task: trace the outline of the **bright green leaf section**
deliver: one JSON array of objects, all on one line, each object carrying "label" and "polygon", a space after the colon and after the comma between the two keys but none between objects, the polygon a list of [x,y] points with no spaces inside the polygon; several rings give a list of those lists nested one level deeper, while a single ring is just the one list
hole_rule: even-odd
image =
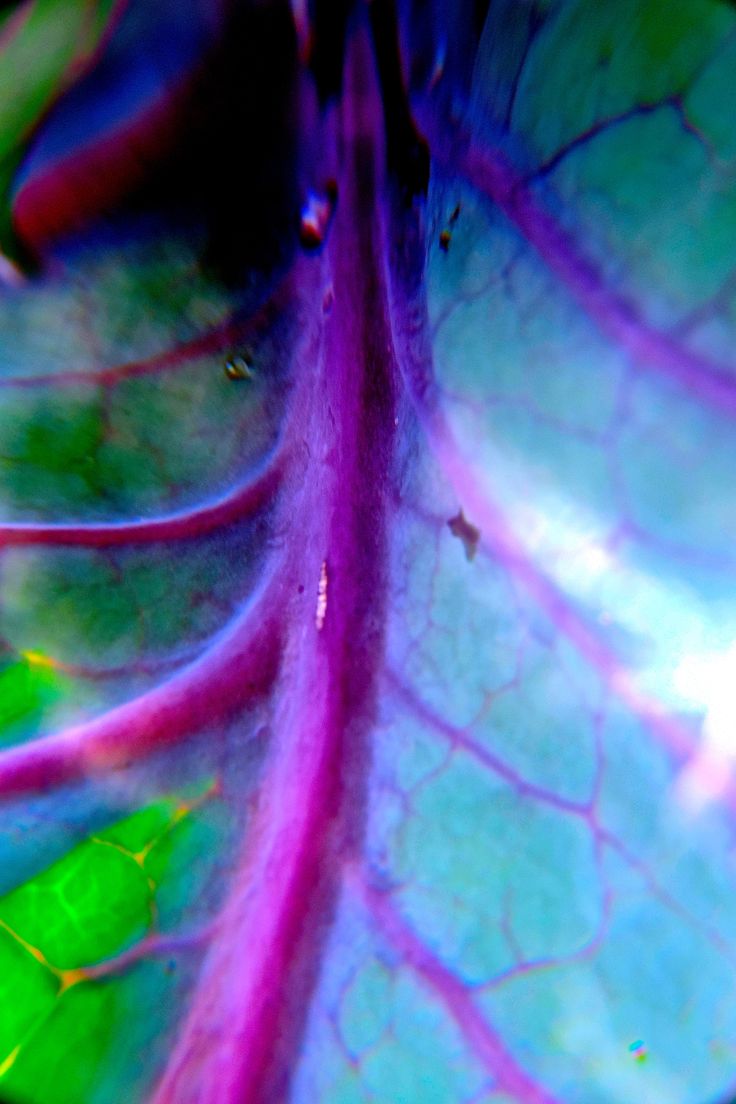
[{"label": "bright green leaf section", "polygon": [[0,246],[7,251],[12,243],[8,194],[11,179],[23,152],[23,142],[44,112],[75,75],[73,69],[93,52],[100,39],[113,6],[113,0],[97,0],[97,4],[85,0],[35,0],[26,19],[21,21],[13,34],[11,28],[0,50]]},{"label": "bright green leaf section", "polygon": [[0,1081],[3,1094],[14,1104],[76,1104],[89,1100],[100,1066],[113,1040],[120,1011],[117,1006],[115,984],[110,982],[78,984],[56,999],[51,1010],[39,1023],[19,1052],[6,1077]]},{"label": "bright green leaf section", "polygon": [[50,662],[37,653],[22,653],[0,663],[0,746],[14,743],[32,733],[39,725],[46,709],[58,699],[63,690],[63,678]]},{"label": "bright green leaf section", "polygon": [[90,1083],[111,1041],[115,990],[113,979],[91,979],[85,969],[114,957],[152,932],[156,919],[156,891],[179,842],[189,830],[188,815],[207,793],[190,800],[166,798],[90,837],[40,874],[0,899],[0,1097],[20,1103],[69,1104],[86,1099]]},{"label": "bright green leaf section", "polygon": [[94,839],[120,847],[135,854],[146,851],[146,862],[151,846],[170,830],[180,817],[177,810],[187,808],[173,799],[168,799],[147,807],[126,819],[97,834]]},{"label": "bright green leaf section", "polygon": [[61,862],[5,898],[0,904],[0,922],[7,925],[40,951],[49,963],[62,970],[79,967],[110,956],[131,939],[143,937],[149,925],[152,894],[143,869],[132,853],[94,838],[77,848]]},{"label": "bright green leaf section", "polygon": [[0,939],[0,1046],[4,1064],[18,1045],[48,1013],[55,1001],[59,986],[57,978],[43,965],[32,957],[24,947],[8,935]]}]

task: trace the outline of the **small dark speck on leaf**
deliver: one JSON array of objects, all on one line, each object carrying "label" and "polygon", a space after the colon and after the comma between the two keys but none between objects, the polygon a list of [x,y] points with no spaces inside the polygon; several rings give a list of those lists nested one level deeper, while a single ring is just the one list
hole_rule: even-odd
[{"label": "small dark speck on leaf", "polygon": [[301,594],[304,592],[304,588],[305,589],[303,584],[300,584],[298,587],[298,593]]},{"label": "small dark speck on leaf", "polygon": [[228,379],[235,381],[252,380],[255,374],[252,367],[252,360],[248,354],[243,354],[230,357],[225,361],[224,368],[225,374]]},{"label": "small dark speck on leaf", "polygon": [[456,223],[459,217],[462,206],[458,203],[453,210],[449,217],[447,225],[441,232],[439,236],[439,245],[441,250],[446,253],[448,251],[452,236],[450,228]]},{"label": "small dark speck on leaf", "polygon": [[456,516],[448,520],[447,524],[453,536],[457,537],[463,544],[467,560],[472,561],[476,553],[481,534],[480,530],[466,519],[461,508]]},{"label": "small dark speck on leaf", "polygon": [[177,964],[175,960],[169,960],[165,967],[165,972],[168,974],[172,974],[176,970]]}]

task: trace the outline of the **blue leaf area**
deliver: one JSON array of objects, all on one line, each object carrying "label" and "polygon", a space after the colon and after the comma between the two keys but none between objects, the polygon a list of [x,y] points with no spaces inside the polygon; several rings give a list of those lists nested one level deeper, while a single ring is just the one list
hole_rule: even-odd
[{"label": "blue leaf area", "polygon": [[25,1104],[731,1104],[736,1098],[736,335],[736,6],[723,0],[266,1],[26,0],[0,6],[0,569],[0,1101]]}]

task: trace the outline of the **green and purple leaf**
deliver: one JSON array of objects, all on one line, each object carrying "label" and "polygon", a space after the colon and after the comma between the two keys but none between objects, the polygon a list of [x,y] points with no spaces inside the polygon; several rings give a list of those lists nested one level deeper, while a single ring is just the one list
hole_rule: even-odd
[{"label": "green and purple leaf", "polygon": [[736,10],[720,0],[545,0],[433,3],[71,3],[36,0],[4,13],[0,37],[0,248],[0,642],[0,1097],[21,1104],[704,1104],[727,1100],[736,1085],[735,885],[736,455],[736,133],[730,111]]}]

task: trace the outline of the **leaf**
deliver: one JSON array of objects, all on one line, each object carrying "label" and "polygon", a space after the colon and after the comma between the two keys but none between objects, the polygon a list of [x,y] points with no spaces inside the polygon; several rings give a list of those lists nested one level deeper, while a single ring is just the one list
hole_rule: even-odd
[{"label": "leaf", "polygon": [[82,0],[61,3],[57,0],[27,0],[18,11],[5,17],[0,44],[0,212],[0,245],[7,254],[14,246],[10,222],[10,189],[12,178],[19,164],[27,138],[44,113],[70,80],[70,70],[80,73],[93,57],[116,6],[115,0],[100,0],[91,5]]},{"label": "leaf", "polygon": [[64,676],[41,653],[27,652],[16,657],[10,654],[0,667],[0,743],[7,744],[21,741],[36,732],[44,719],[49,715],[50,708],[64,692]]},{"label": "leaf", "polygon": [[115,959],[124,950],[156,945],[157,899],[160,884],[172,862],[173,853],[185,842],[181,835],[193,804],[172,798],[156,803],[84,840],[52,865],[0,899],[0,959],[2,963],[2,1015],[0,1019],[0,1087],[6,1098],[15,1101],[42,1099],[60,1103],[80,1100],[93,1090],[96,1074],[92,1059],[102,1062],[122,1025]]},{"label": "leaf", "polygon": [[[733,888],[734,434],[733,128],[729,110],[736,12],[721,0],[635,0],[345,5],[149,5],[131,0],[90,64],[12,140],[23,159],[11,185],[14,228],[40,272],[0,293],[0,635],[8,650],[0,687],[7,723],[0,752],[0,972],[8,989],[5,1088],[20,1101],[345,1104],[701,1104],[734,1096]],[[172,799],[202,777],[216,780],[180,847]],[[79,911],[58,909],[59,879]]]}]

